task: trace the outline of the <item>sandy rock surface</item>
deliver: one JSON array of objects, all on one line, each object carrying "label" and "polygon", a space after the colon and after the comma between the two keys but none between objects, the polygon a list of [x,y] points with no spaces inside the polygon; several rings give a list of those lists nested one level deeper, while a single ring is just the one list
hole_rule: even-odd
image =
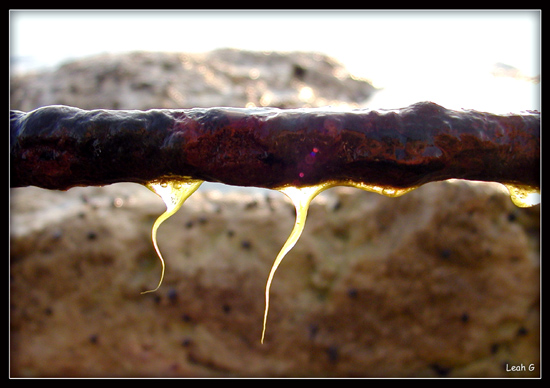
[{"label": "sandy rock surface", "polygon": [[264,285],[272,262],[292,227],[294,209],[281,193],[251,195],[198,191],[159,231],[159,243],[167,263],[166,279],[159,292],[143,295],[139,292],[155,287],[161,268],[150,240],[150,227],[164,208],[160,199],[139,185],[122,184],[101,188],[76,188],[64,193],[61,201],[58,193],[29,188],[12,190],[11,279],[11,374],[24,376],[510,376],[504,365],[536,364],[536,370],[519,375],[539,375],[539,318],[538,209],[516,209],[500,186],[457,181],[429,184],[397,199],[348,188],[333,189],[313,202],[303,237],[283,262],[274,280],[266,343],[260,345]]},{"label": "sandy rock surface", "polygon": [[204,53],[135,52],[126,54],[104,54],[68,63],[55,71],[15,77],[11,81],[11,108],[26,111],[45,105],[60,104],[74,106],[84,109],[127,109],[180,108],[226,106],[238,107],[251,106],[272,106],[281,108],[303,106],[319,107],[329,105],[358,104],[370,97],[376,90],[370,83],[355,78],[337,61],[322,54],[298,52],[285,53],[271,52],[252,52],[229,49],[222,49]]},{"label": "sandy rock surface", "polygon": [[[50,191],[29,187],[10,190],[10,375],[15,376],[540,376],[540,206],[521,210],[514,206],[502,185],[459,181],[431,183],[398,198],[389,198],[351,188],[333,188],[313,200],[304,234],[277,271],[271,290],[271,304],[265,344],[260,344],[264,303],[264,289],[270,267],[293,226],[294,208],[284,195],[275,191],[241,192],[199,189],[159,230],[159,244],[167,264],[165,281],[157,293],[139,294],[157,285],[161,267],[151,242],[151,226],[164,209],[161,199],[141,185],[128,184],[72,189],[66,192]],[[163,53],[136,53],[100,56],[66,64],[54,72],[24,76],[11,81],[11,104],[14,109],[29,110],[41,105],[67,104],[85,108],[177,108],[197,106],[243,106],[247,104],[294,107],[336,104],[360,105],[374,89],[368,83],[355,79],[334,59],[311,53],[254,53],[220,50],[201,54]]]}]

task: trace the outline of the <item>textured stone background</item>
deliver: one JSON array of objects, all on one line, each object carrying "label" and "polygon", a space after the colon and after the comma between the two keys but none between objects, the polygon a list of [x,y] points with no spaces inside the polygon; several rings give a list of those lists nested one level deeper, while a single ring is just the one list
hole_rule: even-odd
[{"label": "textured stone background", "polygon": [[231,49],[222,49],[200,54],[154,52],[134,52],[126,54],[104,54],[65,64],[53,72],[27,75],[13,79],[11,83],[11,108],[26,111],[45,105],[59,104],[75,106],[84,109],[136,109],[232,106],[236,107],[255,106],[295,107],[352,104],[356,106],[374,93],[376,89],[368,82],[356,79],[337,61],[322,54],[297,52],[284,53],[270,52],[250,52]]},{"label": "textured stone background", "polygon": [[[12,189],[10,209],[10,371],[12,376],[540,376],[540,329],[540,206],[522,210],[514,206],[502,185],[459,181],[431,183],[396,199],[349,188],[333,188],[313,201],[303,237],[280,265],[271,290],[271,305],[265,345],[260,345],[265,283],[273,260],[293,227],[294,209],[284,195],[274,191],[247,192],[200,190],[159,230],[159,244],[167,263],[166,279],[158,292],[141,296],[140,292],[156,286],[161,269],[150,239],[151,224],[164,209],[162,201],[143,186],[128,184],[72,189],[64,193],[33,188]],[[221,50],[206,54],[140,53],[97,57],[68,64],[51,73],[30,75],[12,81],[11,108],[26,110],[45,104],[63,103],[86,108],[150,108],[227,105],[319,106],[332,103],[358,106],[375,91],[369,83],[355,79],[335,60],[312,53],[255,53]],[[506,372],[506,366],[535,365],[533,372]]]}]

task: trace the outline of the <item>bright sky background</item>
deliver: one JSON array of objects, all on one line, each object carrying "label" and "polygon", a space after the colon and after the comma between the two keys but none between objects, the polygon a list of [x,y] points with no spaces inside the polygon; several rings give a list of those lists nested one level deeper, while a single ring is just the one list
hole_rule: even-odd
[{"label": "bright sky background", "polygon": [[491,65],[500,62],[516,67],[529,76],[540,74],[540,11],[336,11],[240,11],[127,11],[10,11],[10,55],[13,72],[56,65],[65,60],[99,53],[141,50],[163,51],[200,52],[223,47],[231,47],[250,50],[315,51],[329,54],[344,64],[352,74],[369,79],[385,89],[371,104],[377,107],[397,108],[422,100],[431,100],[450,108],[472,108],[496,111],[505,110],[540,109],[539,85],[490,75]]}]

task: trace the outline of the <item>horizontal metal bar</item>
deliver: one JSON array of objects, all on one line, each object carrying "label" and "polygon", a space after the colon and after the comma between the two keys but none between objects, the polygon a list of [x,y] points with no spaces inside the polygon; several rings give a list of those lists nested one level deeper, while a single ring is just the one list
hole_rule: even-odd
[{"label": "horizontal metal bar", "polygon": [[222,108],[136,111],[132,110],[86,110],[65,106],[48,106],[28,112],[11,111],[10,134],[10,186],[17,187],[32,185],[49,189],[64,190],[74,186],[103,185],[124,181],[143,183],[160,180],[186,177],[234,185],[276,188],[292,185],[300,187],[328,182],[350,181],[383,187],[406,188],[433,181],[455,178],[478,180],[539,187],[540,161],[540,112],[532,111],[516,114],[499,115],[469,110],[450,110],[430,102],[421,102],[402,109],[390,110],[357,109],[344,111],[330,108],[288,109],[264,108]]}]

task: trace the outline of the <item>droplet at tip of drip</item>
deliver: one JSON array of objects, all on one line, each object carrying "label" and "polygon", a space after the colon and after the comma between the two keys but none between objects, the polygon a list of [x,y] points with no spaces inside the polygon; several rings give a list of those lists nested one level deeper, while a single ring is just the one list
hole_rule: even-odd
[{"label": "droplet at tip of drip", "polygon": [[143,291],[139,293],[142,295],[150,293],[152,293],[156,292],[159,288],[160,287],[156,287],[155,289]]}]

